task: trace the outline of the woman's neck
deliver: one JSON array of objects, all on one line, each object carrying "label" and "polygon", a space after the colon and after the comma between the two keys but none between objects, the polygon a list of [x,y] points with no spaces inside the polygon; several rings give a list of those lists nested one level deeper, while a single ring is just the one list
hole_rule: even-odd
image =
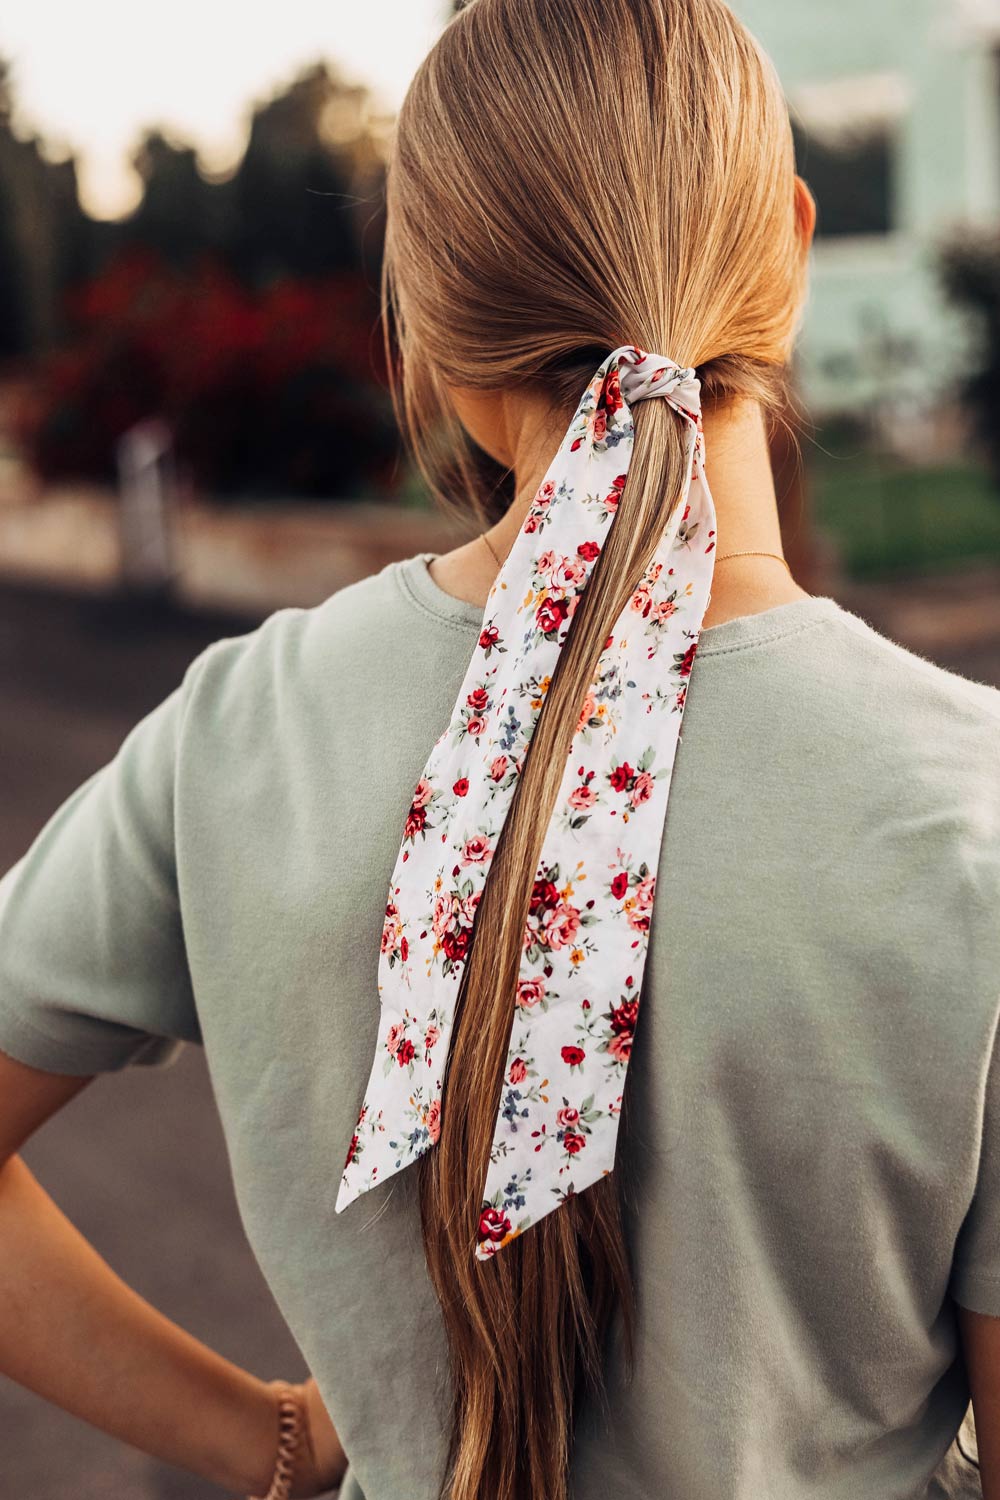
[{"label": "woman's neck", "polygon": [[[707,477],[715,505],[717,522],[717,558],[710,603],[703,622],[706,627],[736,617],[757,613],[795,599],[809,597],[774,556],[743,556],[724,561],[731,552],[782,553],[780,525],[763,416],[757,403],[743,402],[704,413],[704,430]],[[529,508],[553,456],[551,432],[523,446],[516,469],[516,498],[501,520],[488,529],[489,542],[499,558],[505,558],[523,524]],[[498,569],[490,549],[480,537],[432,561],[431,576],[447,593],[483,607]]]}]

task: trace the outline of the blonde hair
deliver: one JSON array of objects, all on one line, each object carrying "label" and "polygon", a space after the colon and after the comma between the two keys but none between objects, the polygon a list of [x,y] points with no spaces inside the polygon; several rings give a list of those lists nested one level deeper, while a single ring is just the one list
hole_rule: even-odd
[{"label": "blonde hair", "polygon": [[[471,0],[447,26],[412,81],[397,122],[388,173],[383,312],[393,396],[404,433],[438,502],[465,506],[483,522],[510,500],[510,476],[471,444],[449,403],[446,386],[491,391],[522,384],[551,399],[553,451],[587,382],[610,350],[628,341],[698,369],[705,406],[741,397],[778,411],[805,290],[806,262],[795,223],[793,144],[783,92],[768,57],[722,0]],[[445,1084],[440,1139],[418,1165],[423,1240],[448,1339],[453,1396],[451,1441],[443,1494],[458,1500],[565,1500],[574,1416],[584,1390],[603,1400],[602,1348],[614,1315],[621,1314],[627,1369],[633,1365],[635,1309],[617,1171],[566,1202],[484,1263],[473,1256],[487,1162],[499,1104],[526,918],[542,843],[573,733],[604,642],[647,567],[682,490],[685,441],[682,421],[665,402],[647,401],[635,410],[635,441],[625,490],[552,679],[479,907],[460,992]]]}]

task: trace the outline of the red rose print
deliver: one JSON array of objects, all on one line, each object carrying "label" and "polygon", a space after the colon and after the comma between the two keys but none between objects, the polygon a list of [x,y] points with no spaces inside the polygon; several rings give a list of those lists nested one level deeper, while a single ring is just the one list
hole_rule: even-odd
[{"label": "red rose print", "polygon": [[536,612],[536,623],[543,634],[548,634],[558,630],[563,621],[567,618],[569,607],[566,599],[545,599]]},{"label": "red rose print", "polygon": [[624,401],[621,394],[619,373],[617,368],[611,370],[606,377],[602,399],[602,405],[608,414],[612,415],[622,407]]},{"label": "red rose print", "polygon": [[583,1062],[585,1057],[585,1053],[583,1049],[574,1045],[564,1045],[561,1049],[561,1055],[564,1062],[571,1066],[577,1066]]},{"label": "red rose print", "polygon": [[441,941],[441,945],[447,959],[452,963],[456,964],[464,960],[468,951],[470,934],[470,929],[461,928],[456,931],[450,931],[445,933]]},{"label": "red rose print", "polygon": [[628,887],[628,876],[626,872],[619,872],[614,878],[611,884],[611,894],[615,900],[621,900],[626,895]]},{"label": "red rose print", "polygon": [[687,649],[679,665],[678,670],[681,676],[686,676],[690,674],[697,647],[697,641],[694,641]]},{"label": "red rose print", "polygon": [[344,1165],[345,1171],[356,1159],[356,1155],[359,1142],[359,1137],[356,1132],[352,1137]]},{"label": "red rose print", "polygon": [[529,911],[536,911],[542,908],[554,907],[559,901],[558,889],[551,880],[535,880],[530,901]]},{"label": "red rose print", "polygon": [[519,1057],[512,1062],[509,1073],[509,1082],[513,1085],[521,1083],[527,1075],[527,1068],[523,1059]]},{"label": "red rose print", "polygon": [[631,1034],[634,1030],[637,1020],[638,1004],[636,1000],[624,1002],[620,1005],[611,1009],[610,1020],[612,1030],[616,1035]]},{"label": "red rose print", "polygon": [[413,805],[407,817],[404,830],[404,839],[414,839],[417,833],[422,832],[426,824],[426,813],[424,808]]},{"label": "red rose print", "polygon": [[400,939],[399,948],[401,960],[405,963],[407,961],[409,952],[409,945],[408,940],[404,935]]},{"label": "red rose print", "polygon": [[415,1047],[411,1040],[407,1039],[401,1042],[396,1052],[396,1057],[401,1067],[411,1062],[415,1054]]},{"label": "red rose print", "polygon": [[459,797],[465,797],[469,789],[469,782],[467,777],[462,777],[454,783],[453,790],[454,794]]},{"label": "red rose print", "polygon": [[499,639],[499,632],[497,627],[491,624],[482,629],[479,639],[479,646],[483,649],[487,651],[498,643]]},{"label": "red rose print", "polygon": [[634,773],[633,769],[626,761],[613,770],[610,776],[610,782],[613,789],[617,791],[625,790]]},{"label": "red rose print", "polygon": [[489,696],[487,690],[482,687],[478,687],[471,692],[467,697],[467,704],[478,713],[482,713],[487,708],[489,701]]},{"label": "red rose print", "polygon": [[495,1243],[501,1241],[511,1229],[510,1221],[502,1211],[490,1206],[484,1206],[479,1220],[479,1241],[490,1241]]},{"label": "red rose print", "polygon": [[586,1146],[586,1139],[584,1135],[572,1132],[567,1132],[562,1139],[562,1143],[565,1150],[572,1155],[579,1153]]},{"label": "red rose print", "polygon": [[586,561],[592,561],[600,554],[600,548],[599,544],[593,541],[587,541],[578,545],[577,550],[578,554]]}]

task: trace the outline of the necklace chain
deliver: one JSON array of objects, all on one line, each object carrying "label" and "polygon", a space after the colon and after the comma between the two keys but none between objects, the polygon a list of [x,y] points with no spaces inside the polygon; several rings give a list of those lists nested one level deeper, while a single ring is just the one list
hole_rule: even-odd
[{"label": "necklace chain", "polygon": [[[772,557],[781,561],[791,575],[791,570],[786,558],[782,555],[763,550],[749,549],[750,550],[739,551],[723,555],[717,555],[715,561],[720,562],[733,557],[748,556],[765,556]],[[503,564],[491,542],[486,531],[479,534],[488,547],[498,567],[502,568]]]}]

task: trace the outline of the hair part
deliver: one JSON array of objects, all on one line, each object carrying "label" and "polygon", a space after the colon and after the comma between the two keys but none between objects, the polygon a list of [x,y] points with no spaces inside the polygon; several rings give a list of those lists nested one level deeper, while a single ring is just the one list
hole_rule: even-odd
[{"label": "hair part", "polygon": [[[449,404],[447,386],[488,391],[531,385],[552,398],[554,447],[595,370],[611,350],[628,341],[697,368],[706,406],[745,397],[775,414],[786,400],[786,370],[805,297],[806,262],[795,223],[793,146],[787,107],[771,61],[722,0],[470,0],[447,26],[411,82],[397,121],[388,173],[382,300],[391,389],[404,435],[437,502],[487,523],[510,504],[512,474],[472,444]],[[627,1372],[634,1360],[635,1297],[624,1222],[625,1177],[619,1167],[509,1242],[488,1262],[474,1259],[482,1192],[501,1094],[525,927],[543,841],[575,730],[605,642],[649,565],[684,488],[687,447],[683,421],[666,402],[645,401],[634,412],[635,436],[627,483],[551,679],[482,895],[461,982],[445,1080],[440,1138],[418,1165],[423,1242],[448,1341],[453,1405],[445,1496],[455,1500],[566,1500],[574,1417],[585,1391],[603,1402],[605,1348],[618,1314]],[[626,1087],[618,1145],[628,1136]]]}]

